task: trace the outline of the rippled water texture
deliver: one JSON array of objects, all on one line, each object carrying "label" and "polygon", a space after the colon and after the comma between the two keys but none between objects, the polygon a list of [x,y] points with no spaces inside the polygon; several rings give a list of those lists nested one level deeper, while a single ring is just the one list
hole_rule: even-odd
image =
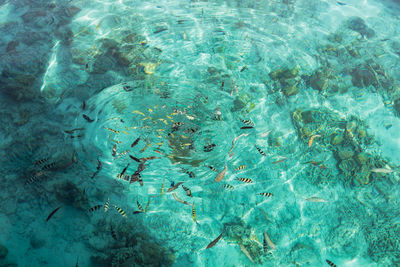
[{"label": "rippled water texture", "polygon": [[396,1],[349,0],[202,1],[52,1],[0,0],[0,123],[0,168],[2,192],[0,196],[0,266],[340,266],[400,266],[400,212],[399,208],[400,126],[400,48],[399,31],[400,9]]}]

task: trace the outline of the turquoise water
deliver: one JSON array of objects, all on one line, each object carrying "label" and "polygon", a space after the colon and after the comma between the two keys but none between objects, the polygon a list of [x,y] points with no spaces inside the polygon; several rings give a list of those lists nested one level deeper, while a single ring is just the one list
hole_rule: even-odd
[{"label": "turquoise water", "polygon": [[400,131],[399,4],[394,1],[350,0],[337,1],[291,0],[261,1],[48,1],[2,0],[0,4],[0,63],[1,145],[0,266],[400,266],[400,218],[399,201]]}]

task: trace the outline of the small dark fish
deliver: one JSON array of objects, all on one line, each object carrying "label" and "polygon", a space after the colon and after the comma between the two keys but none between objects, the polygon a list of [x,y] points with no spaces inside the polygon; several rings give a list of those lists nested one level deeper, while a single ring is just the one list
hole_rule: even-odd
[{"label": "small dark fish", "polygon": [[76,266],[74,267],[78,267],[79,256],[77,259]]},{"label": "small dark fish", "polygon": [[208,245],[206,248],[207,249],[212,247],[215,246],[215,245],[221,238],[223,234],[223,231],[218,237],[209,244]]},{"label": "small dark fish", "polygon": [[87,62],[85,66],[86,70],[89,68],[89,64]]},{"label": "small dark fish", "polygon": [[167,28],[160,28],[156,30],[153,32],[153,34],[157,34],[167,30]]},{"label": "small dark fish", "polygon": [[55,167],[56,163],[54,162],[51,163],[46,165],[45,164],[42,168],[42,170],[46,170],[53,169]]},{"label": "small dark fish", "polygon": [[274,195],[271,193],[267,192],[264,192],[257,194],[263,196],[267,197],[271,197]]},{"label": "small dark fish", "polygon": [[190,189],[186,187],[182,184],[182,187],[185,191],[187,195],[187,196],[192,197],[194,196],[191,194],[191,190]]},{"label": "small dark fish", "polygon": [[281,163],[287,160],[287,158],[285,158],[272,162],[272,164],[276,164]]},{"label": "small dark fish", "polygon": [[138,176],[141,174],[137,174],[135,171],[135,173],[131,175],[130,179],[130,183],[134,183],[134,182],[138,181]]},{"label": "small dark fish", "polygon": [[261,155],[266,156],[267,156],[260,148],[255,145],[256,148]]},{"label": "small dark fish", "polygon": [[[84,100],[82,103],[82,110],[85,110],[86,108],[86,103]],[[88,64],[87,67],[88,69]]]},{"label": "small dark fish", "polygon": [[219,171],[215,168],[214,167],[209,165],[208,167],[213,171],[218,173]]},{"label": "small dark fish", "polygon": [[337,4],[341,6],[343,6],[347,4],[337,1]]},{"label": "small dark fish", "polygon": [[37,165],[41,165],[45,162],[49,160],[49,158],[43,158],[45,159],[41,159],[35,162],[34,164]]},{"label": "small dark fish", "polygon": [[77,135],[75,136],[70,136],[71,139],[84,137],[84,135]]},{"label": "small dark fish", "polygon": [[207,145],[203,147],[203,151],[206,152],[211,152],[214,148],[215,146],[216,148],[216,145],[212,143],[212,144]]},{"label": "small dark fish", "polygon": [[268,243],[266,239],[264,237],[263,244],[263,249],[264,253],[267,253],[268,251]]},{"label": "small dark fish", "polygon": [[184,168],[181,168],[184,173],[188,174],[190,178],[195,178],[195,174],[193,172],[188,170]]},{"label": "small dark fish", "polygon": [[58,207],[49,214],[46,220],[46,221],[50,221],[48,220],[62,207],[60,206]]},{"label": "small dark fish", "polygon": [[96,177],[94,176],[98,176],[97,175],[100,171],[101,170],[96,170],[98,171],[95,171],[91,178],[92,179]]},{"label": "small dark fish", "polygon": [[172,187],[174,187],[175,183],[173,180],[170,185]]},{"label": "small dark fish", "polygon": [[140,137],[139,137],[131,144],[131,148],[132,148],[138,144],[140,140]]},{"label": "small dark fish", "polygon": [[155,50],[161,53],[162,51],[163,50],[157,47],[154,47],[154,51]]},{"label": "small dark fish", "polygon": [[117,237],[115,232],[112,226],[110,226],[111,235],[114,240],[117,240]]},{"label": "small dark fish", "polygon": [[103,206],[101,205],[97,205],[93,207],[88,210],[90,212],[92,212],[98,210]]},{"label": "small dark fish", "polygon": [[131,88],[131,86],[126,85],[122,87],[124,88],[123,89],[128,92],[129,91],[133,90]]},{"label": "small dark fish", "polygon": [[98,162],[97,170],[101,170],[102,166],[102,162],[98,159],[97,158]]},{"label": "small dark fish", "polygon": [[114,156],[115,158],[117,149],[117,147],[115,143],[112,149],[112,156]]},{"label": "small dark fish", "polygon": [[252,179],[248,178],[237,178],[234,180],[238,180],[245,183],[251,183],[254,181]]},{"label": "small dark fish", "polygon": [[137,205],[139,209],[140,212],[144,212],[143,208],[139,202],[138,201],[137,199]]},{"label": "small dark fish", "polygon": [[326,259],[327,264],[331,266],[332,267],[337,267],[337,265],[330,261],[331,260]]},{"label": "small dark fish", "polygon": [[91,122],[95,121],[86,115],[84,114],[82,115],[84,119],[91,123]]},{"label": "small dark fish", "polygon": [[141,160],[133,156],[129,155],[129,157],[135,161],[140,163],[141,161]]},{"label": "small dark fish", "polygon": [[176,189],[182,184],[183,184],[183,182],[179,182],[177,183],[173,186],[172,186],[166,191],[169,192],[174,191]]},{"label": "small dark fish", "polygon": [[244,126],[239,129],[252,129],[255,127],[251,126]]},{"label": "small dark fish", "polygon": [[130,164],[128,162],[128,164],[122,171],[120,175],[123,176]]},{"label": "small dark fish", "polygon": [[243,72],[243,71],[248,69],[247,66],[245,66],[239,71],[242,72]]},{"label": "small dark fish", "polygon": [[224,87],[224,81],[222,81],[221,87],[221,91],[223,91]]},{"label": "small dark fish", "polygon": [[73,134],[75,131],[84,130],[84,128],[75,128],[71,130],[65,130],[64,132],[68,134]]},{"label": "small dark fish", "polygon": [[159,159],[159,157],[151,156],[152,157],[148,157],[140,158],[141,163],[142,162],[145,162],[149,160],[158,159]]}]

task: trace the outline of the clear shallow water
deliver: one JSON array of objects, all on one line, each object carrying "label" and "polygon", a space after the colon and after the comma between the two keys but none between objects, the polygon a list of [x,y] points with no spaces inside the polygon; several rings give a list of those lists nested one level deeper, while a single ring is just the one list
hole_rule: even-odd
[{"label": "clear shallow water", "polygon": [[[395,266],[400,261],[398,191],[400,86],[399,82],[398,6],[390,2],[361,1],[334,1],[182,2],[93,1],[47,2],[2,1],[1,5],[2,89],[2,203],[0,244],[8,249],[8,254],[0,261],[2,266],[139,266],[328,266],[327,259],[338,266]],[[147,160],[140,181],[133,181],[140,164],[128,155],[139,159],[157,157]],[[182,186],[171,192],[166,190],[179,182],[191,190],[191,198]],[[226,166],[227,171],[221,183],[213,180]],[[222,237],[212,248],[205,248],[222,233]],[[251,129],[240,129],[251,124],[240,120],[250,120],[255,126]],[[266,232],[272,243],[263,248]],[[250,178],[253,183],[246,183],[236,178]],[[58,210],[46,221],[50,213],[61,206]],[[140,137],[137,146],[131,144]],[[193,219],[193,202],[196,215]]]}]

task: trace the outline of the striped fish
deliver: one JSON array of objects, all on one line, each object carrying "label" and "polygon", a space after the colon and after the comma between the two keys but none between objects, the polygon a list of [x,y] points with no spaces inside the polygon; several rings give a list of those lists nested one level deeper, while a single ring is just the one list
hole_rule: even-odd
[{"label": "striped fish", "polygon": [[34,164],[37,165],[41,165],[45,162],[49,160],[49,158],[43,158],[45,159],[41,159],[35,162]]},{"label": "striped fish", "polygon": [[271,193],[267,192],[264,192],[257,194],[263,196],[267,197],[271,197],[274,195]]},{"label": "striped fish", "polygon": [[46,170],[53,169],[55,167],[56,163],[54,162],[51,163],[46,165],[45,164],[42,168],[42,170]]},{"label": "striped fish", "polygon": [[108,198],[104,206],[104,212],[108,212],[107,211],[109,208],[109,198]]},{"label": "striped fish", "polygon": [[192,218],[195,223],[197,223],[196,218],[195,204],[193,201],[192,212]]},{"label": "striped fish", "polygon": [[144,211],[147,212],[149,208],[150,200],[150,198],[149,198]]},{"label": "striped fish", "polygon": [[337,265],[330,261],[331,260],[326,259],[327,264],[331,266],[332,267],[337,267]]},{"label": "striped fish", "polygon": [[246,120],[240,119],[243,123],[247,125],[254,126],[254,123],[250,120]]},{"label": "striped fish", "polygon": [[115,241],[116,239],[117,241],[117,237],[115,232],[111,224],[110,227],[111,235]]},{"label": "striped fish", "polygon": [[251,183],[254,181],[252,179],[248,178],[237,178],[234,180],[238,180],[245,183]]},{"label": "striped fish", "polygon": [[124,217],[127,217],[126,213],[125,212],[125,211],[118,207],[119,206],[114,205],[115,208],[118,212],[119,213]]},{"label": "striped fish", "polygon": [[40,177],[41,179],[42,175],[43,177],[45,173],[44,171],[40,171],[38,172],[37,172],[28,179],[25,183],[25,185],[27,185],[38,181]]},{"label": "striped fish", "polygon": [[255,145],[256,148],[261,155],[266,156],[267,156],[260,148]]},{"label": "striped fish", "polygon": [[93,207],[88,210],[90,212],[92,212],[98,210],[103,206],[101,205],[97,205]]},{"label": "striped fish", "polygon": [[235,169],[235,171],[239,171],[245,169],[246,167],[246,165],[242,165],[238,167]]},{"label": "striped fish", "polygon": [[228,184],[224,184],[223,187],[226,189],[230,190],[234,190],[234,186]]},{"label": "striped fish", "polygon": [[268,244],[266,239],[264,237],[263,244],[263,249],[264,253],[267,253],[268,251]]},{"label": "striped fish", "polygon": [[215,168],[214,167],[209,165],[208,168],[209,168],[213,171],[218,173],[219,171]]},{"label": "striped fish", "polygon": [[137,205],[139,209],[140,212],[144,212],[143,208],[139,202],[138,201],[137,199]]},{"label": "striped fish", "polygon": [[192,197],[194,196],[191,194],[191,190],[190,189],[186,187],[182,184],[182,187],[185,191],[187,195],[187,196]]}]

